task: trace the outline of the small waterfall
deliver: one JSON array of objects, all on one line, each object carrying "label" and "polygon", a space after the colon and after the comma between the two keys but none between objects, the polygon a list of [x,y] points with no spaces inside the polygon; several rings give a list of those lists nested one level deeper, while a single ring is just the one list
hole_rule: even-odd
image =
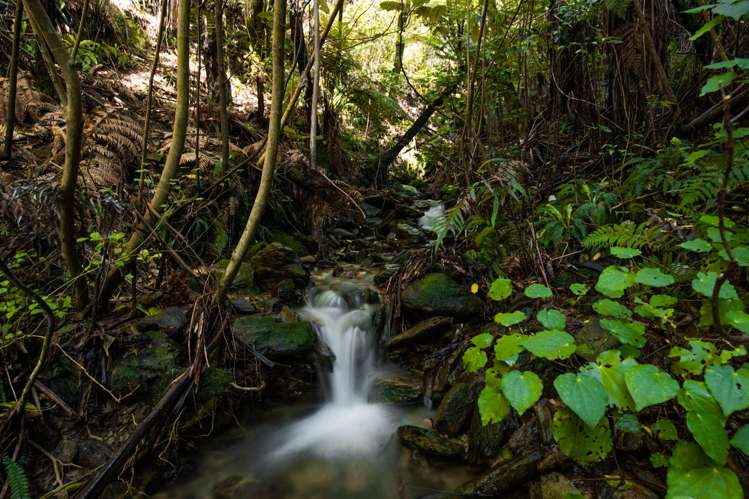
[{"label": "small waterfall", "polygon": [[381,450],[393,430],[393,413],[386,405],[369,402],[369,393],[375,366],[375,335],[372,324],[372,316],[378,305],[367,304],[360,290],[348,288],[341,291],[330,289],[313,291],[308,305],[301,311],[301,315],[314,324],[321,341],[327,345],[334,357],[332,373],[324,373],[327,399],[324,405],[314,414],[290,426],[285,435],[285,441],[275,451],[275,456],[285,456],[296,453],[309,452],[328,457],[373,454]]}]

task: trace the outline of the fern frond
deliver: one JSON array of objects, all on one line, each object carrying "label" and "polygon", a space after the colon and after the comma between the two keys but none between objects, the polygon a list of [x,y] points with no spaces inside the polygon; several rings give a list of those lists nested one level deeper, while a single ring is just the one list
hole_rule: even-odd
[{"label": "fern frond", "polygon": [[4,457],[3,462],[6,473],[6,477],[10,490],[10,499],[31,499],[28,479],[24,470],[19,464],[7,457]]},{"label": "fern frond", "polygon": [[462,232],[465,227],[465,222],[460,204],[456,204],[453,208],[447,210],[444,216],[439,218],[435,221],[433,229],[437,236],[435,243],[435,250],[439,249],[447,236],[450,235],[456,236]]},{"label": "fern frond", "polygon": [[658,227],[650,227],[645,222],[638,225],[627,223],[608,225],[601,226],[593,232],[589,234],[583,239],[582,244],[586,249],[598,249],[616,246],[656,249],[663,246],[666,240],[663,235],[662,230]]}]

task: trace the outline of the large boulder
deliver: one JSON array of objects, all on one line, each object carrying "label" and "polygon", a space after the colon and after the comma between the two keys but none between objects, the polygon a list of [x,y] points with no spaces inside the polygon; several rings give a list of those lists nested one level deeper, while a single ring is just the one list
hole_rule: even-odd
[{"label": "large boulder", "polygon": [[301,264],[296,261],[296,256],[293,250],[282,244],[275,242],[268,245],[256,253],[251,257],[250,262],[254,272],[254,280],[257,285],[266,290],[276,290],[280,282],[288,279],[292,280],[297,287],[305,287],[309,280],[309,275],[307,271]]},{"label": "large boulder", "polygon": [[158,399],[175,377],[182,371],[178,361],[179,349],[177,343],[169,339],[163,331],[151,331],[146,333],[147,345],[141,350],[128,352],[123,358],[115,361],[112,369],[110,385],[113,392],[119,396],[130,395],[139,396],[151,401]]},{"label": "large boulder", "polygon": [[478,396],[476,383],[466,382],[462,382],[453,385],[443,398],[437,410],[434,421],[436,429],[442,433],[452,436],[460,434],[470,421],[476,402]]},{"label": "large boulder", "polygon": [[155,314],[141,319],[138,324],[138,329],[142,331],[156,330],[160,330],[170,336],[179,332],[187,325],[188,321],[187,309],[184,307],[168,307]]},{"label": "large boulder", "polygon": [[432,273],[417,281],[410,284],[402,293],[402,303],[410,310],[431,315],[442,315],[467,319],[477,317],[481,311],[481,303],[479,299],[468,292],[467,288],[461,285],[444,273]]},{"label": "large boulder", "polygon": [[433,430],[416,426],[406,425],[398,428],[398,436],[402,444],[406,446],[423,452],[435,456],[447,458],[461,458],[464,454],[464,445],[459,441],[445,437]]},{"label": "large boulder", "polygon": [[290,359],[299,358],[312,353],[317,342],[317,335],[311,323],[304,321],[284,322],[271,316],[251,315],[237,318],[232,325],[232,332],[235,339],[241,344],[271,359]]}]

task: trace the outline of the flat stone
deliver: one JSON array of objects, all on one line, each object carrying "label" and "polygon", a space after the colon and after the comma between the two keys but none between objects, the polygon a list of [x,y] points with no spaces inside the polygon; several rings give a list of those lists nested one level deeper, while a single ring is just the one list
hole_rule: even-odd
[{"label": "flat stone", "polygon": [[389,339],[385,344],[386,348],[392,348],[405,343],[413,342],[417,342],[443,332],[445,328],[453,323],[453,319],[449,317],[437,316],[422,321],[398,335]]},{"label": "flat stone", "polygon": [[400,373],[396,374],[391,374],[379,377],[374,382],[373,387],[376,394],[380,398],[386,402],[396,404],[411,404],[421,402],[423,394],[421,377],[407,373]]},{"label": "flat stone", "polygon": [[477,318],[481,314],[482,304],[477,297],[469,293],[468,287],[459,284],[449,276],[443,273],[432,273],[410,284],[403,292],[401,297],[403,305],[410,310],[424,314],[457,317],[465,319]]},{"label": "flat stone", "polygon": [[157,329],[162,331],[168,335],[172,335],[178,332],[187,325],[188,320],[186,307],[168,307],[152,316],[146,317],[140,320],[138,326],[141,331],[145,331]]},{"label": "flat stone", "polygon": [[284,322],[270,316],[253,315],[240,317],[232,323],[232,333],[237,341],[249,348],[253,348],[257,352],[270,358],[293,358],[311,354],[317,342],[317,335],[311,323],[306,321]]},{"label": "flat stone", "polygon": [[445,437],[433,430],[416,426],[406,425],[398,428],[398,437],[403,444],[411,448],[416,449],[431,455],[447,458],[461,458],[464,454],[464,445],[459,441]]},{"label": "flat stone", "polygon": [[461,493],[483,496],[498,496],[518,486],[534,479],[538,474],[538,463],[543,459],[544,453],[542,450],[536,450],[507,462],[500,465],[478,479],[467,484],[460,488]]}]

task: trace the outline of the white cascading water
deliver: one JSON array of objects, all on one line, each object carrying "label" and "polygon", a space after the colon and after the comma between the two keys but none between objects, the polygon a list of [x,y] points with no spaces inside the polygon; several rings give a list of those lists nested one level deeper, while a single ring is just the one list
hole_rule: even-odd
[{"label": "white cascading water", "polygon": [[312,295],[311,302],[301,311],[301,315],[314,324],[321,340],[330,350],[334,357],[332,372],[326,374],[327,401],[316,413],[290,426],[287,431],[285,441],[275,451],[276,458],[303,452],[310,452],[327,457],[373,454],[379,452],[386,443],[393,430],[393,412],[383,404],[370,402],[368,397],[374,369],[374,332],[372,328],[372,315],[376,307],[365,303],[354,308],[349,305],[344,296],[332,290],[325,290]]}]

